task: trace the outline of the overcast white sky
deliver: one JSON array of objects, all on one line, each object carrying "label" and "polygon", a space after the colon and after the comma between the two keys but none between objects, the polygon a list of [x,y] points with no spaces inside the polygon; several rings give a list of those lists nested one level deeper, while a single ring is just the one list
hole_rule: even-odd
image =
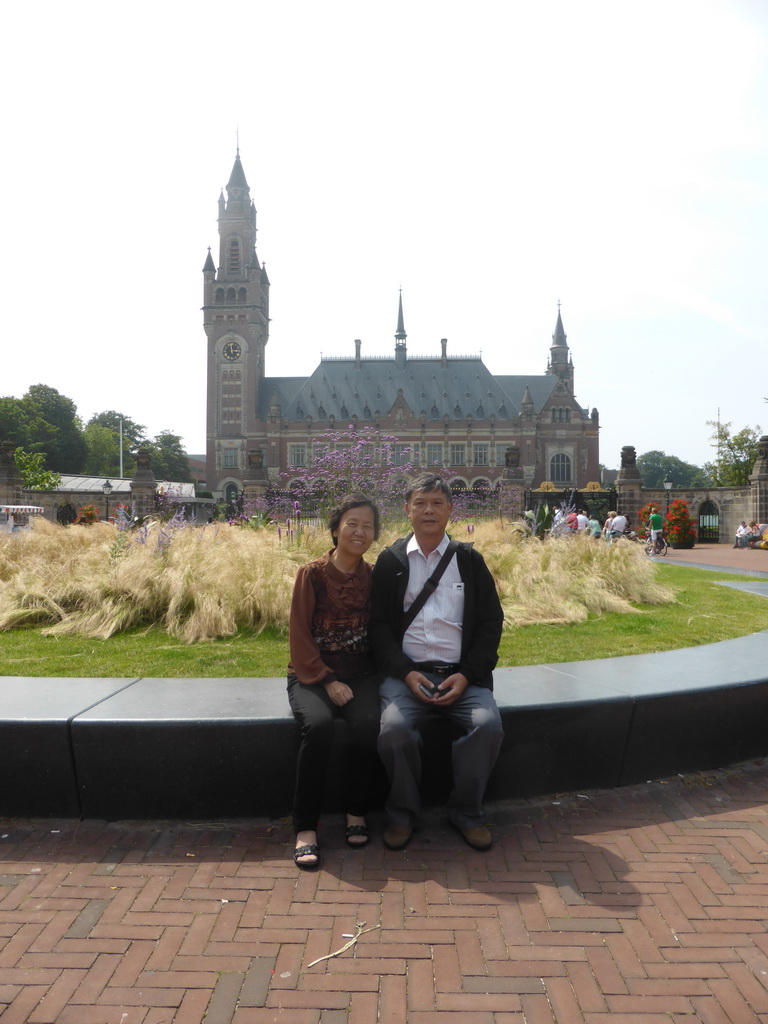
[{"label": "overcast white sky", "polygon": [[241,157],[257,208],[258,250],[272,282],[267,374],[309,374],[323,354],[352,354],[357,337],[368,355],[393,352],[398,290],[402,286],[409,352],[436,355],[445,336],[452,354],[481,353],[493,373],[543,373],[560,300],[574,363],[577,399],[601,413],[601,462],[616,468],[622,444],[663,451],[699,465],[713,457],[707,419],[768,428],[768,297],[765,249],[768,232],[768,4],[763,0],[473,0],[390,0],[385,4],[335,0],[95,3],[46,1],[5,8],[0,189],[4,331],[0,394],[21,396],[31,384],[46,383],[73,399],[84,422],[95,412],[116,408],[156,433],[166,428],[182,435],[189,452],[205,451],[205,346],[200,309],[207,246],[218,256],[217,200],[234,160],[238,128]]}]

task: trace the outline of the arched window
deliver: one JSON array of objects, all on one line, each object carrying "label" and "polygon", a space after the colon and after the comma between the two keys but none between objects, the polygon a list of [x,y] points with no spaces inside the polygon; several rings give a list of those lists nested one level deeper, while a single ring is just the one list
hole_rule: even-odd
[{"label": "arched window", "polygon": [[233,288],[229,288],[227,291],[227,300],[229,304],[234,304],[236,300],[236,290]]},{"label": "arched window", "polygon": [[571,482],[571,461],[569,456],[559,453],[551,457],[550,464],[550,478],[553,483],[567,483]]},{"label": "arched window", "polygon": [[227,273],[240,273],[242,265],[240,239],[234,238],[229,241],[227,256]]},{"label": "arched window", "polygon": [[240,288],[238,291],[238,303],[245,304],[247,299],[247,293],[245,288]]},{"label": "arched window", "polygon": [[225,300],[225,292],[223,288],[217,288],[215,295],[215,300],[216,304],[223,304]]}]

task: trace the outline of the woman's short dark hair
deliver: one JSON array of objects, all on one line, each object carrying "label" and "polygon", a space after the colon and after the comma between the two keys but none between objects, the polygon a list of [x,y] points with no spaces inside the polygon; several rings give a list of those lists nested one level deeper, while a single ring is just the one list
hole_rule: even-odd
[{"label": "woman's short dark hair", "polygon": [[435,474],[423,473],[412,481],[406,493],[405,498],[406,502],[409,503],[414,492],[423,492],[441,491],[450,503],[452,500],[452,491],[447,481],[441,476]]},{"label": "woman's short dark hair", "polygon": [[369,507],[372,511],[374,523],[374,540],[378,539],[380,530],[380,520],[379,511],[373,500],[361,493],[354,493],[345,497],[338,506],[333,509],[329,517],[328,524],[335,547],[337,543],[337,539],[333,533],[338,530],[342,518],[347,511],[360,507]]}]

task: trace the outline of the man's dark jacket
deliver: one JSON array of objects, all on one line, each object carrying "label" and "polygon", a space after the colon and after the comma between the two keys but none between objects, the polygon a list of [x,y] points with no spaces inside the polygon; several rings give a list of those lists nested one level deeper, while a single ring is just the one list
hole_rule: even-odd
[{"label": "man's dark jacket", "polygon": [[[494,580],[483,558],[470,544],[459,543],[456,555],[459,573],[464,585],[464,611],[462,627],[462,651],[458,670],[467,678],[470,684],[493,689],[492,671],[497,662],[503,615]],[[403,603],[409,576],[408,556],[405,550],[410,536],[398,540],[379,555],[374,567],[372,581],[372,608],[369,637],[379,671],[395,678],[402,679],[417,666],[402,650],[404,608]],[[423,614],[430,615],[430,598],[423,608]]]}]

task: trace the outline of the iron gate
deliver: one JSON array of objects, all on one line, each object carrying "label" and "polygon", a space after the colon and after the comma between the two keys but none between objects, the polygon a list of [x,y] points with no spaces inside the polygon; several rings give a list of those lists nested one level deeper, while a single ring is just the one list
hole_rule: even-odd
[{"label": "iron gate", "polygon": [[698,538],[699,542],[713,543],[719,543],[719,510],[717,506],[714,502],[708,500],[703,502],[699,509],[698,526]]}]

